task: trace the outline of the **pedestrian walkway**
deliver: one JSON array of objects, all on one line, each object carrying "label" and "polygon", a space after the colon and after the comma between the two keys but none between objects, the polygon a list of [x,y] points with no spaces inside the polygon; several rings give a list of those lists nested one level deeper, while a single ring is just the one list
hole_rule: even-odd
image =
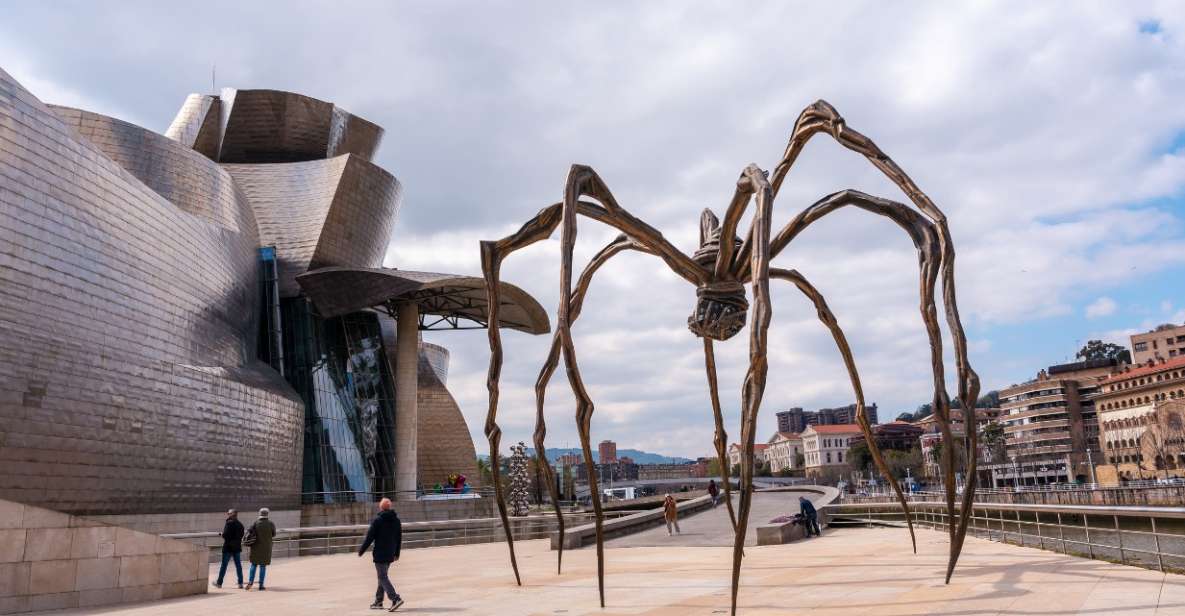
[{"label": "pedestrian walkway", "polygon": [[[738,612],[744,616],[929,615],[988,616],[1052,615],[1127,616],[1185,616],[1185,577],[982,540],[969,537],[952,585],[941,583],[948,547],[945,533],[918,530],[918,555],[911,554],[905,529],[846,528],[824,533],[821,538],[785,545],[747,548]],[[636,547],[606,549],[606,609],[598,608],[594,549],[566,551],[564,575],[555,575],[555,554],[544,539],[517,544],[524,587],[515,586],[502,543],[409,550],[392,569],[392,577],[407,603],[398,613],[456,616],[702,616],[727,614],[731,549],[724,547]],[[210,589],[212,594],[107,610],[54,612],[58,614],[97,614],[190,616],[368,614],[375,586],[373,567],[368,559],[346,554],[278,560],[269,573],[269,590],[261,593]]]},{"label": "pedestrian walkway", "polygon": [[[673,546],[692,546],[701,547],[733,545],[733,530],[723,498],[716,508],[679,518],[679,523],[682,533],[669,537],[665,525],[606,541],[608,547]],[[754,492],[745,544],[756,546],[756,527],[767,523],[775,517],[799,513],[798,496],[806,496],[812,500],[823,498],[817,492]],[[733,501],[735,509],[740,498],[734,493]],[[596,544],[590,542],[585,548]]]}]

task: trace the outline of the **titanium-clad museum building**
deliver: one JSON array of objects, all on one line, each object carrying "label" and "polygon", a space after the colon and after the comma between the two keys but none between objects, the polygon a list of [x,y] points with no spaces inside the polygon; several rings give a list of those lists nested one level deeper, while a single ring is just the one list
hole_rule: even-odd
[{"label": "titanium-clad museum building", "polygon": [[[164,135],[97,113],[45,105],[0,71],[0,498],[78,514],[184,513],[264,506],[295,510],[303,502],[353,502],[443,481],[449,471],[476,477],[473,445],[459,410],[445,388],[447,350],[418,342],[418,330],[484,325],[484,289],[479,278],[381,268],[401,200],[400,181],[371,161],[384,131],[332,104],[285,91],[224,89],[219,96],[191,94]],[[546,314],[528,294],[505,284],[502,326],[537,334],[548,330]]]}]

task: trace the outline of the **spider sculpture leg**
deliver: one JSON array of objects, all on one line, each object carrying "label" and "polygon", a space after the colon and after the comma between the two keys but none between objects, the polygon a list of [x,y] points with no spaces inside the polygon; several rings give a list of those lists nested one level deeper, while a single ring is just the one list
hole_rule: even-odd
[{"label": "spider sculpture leg", "polygon": [[[815,134],[825,131],[843,146],[862,155],[905,193],[909,198],[934,224],[936,229],[946,317],[953,341],[958,382],[958,396],[962,404],[965,425],[976,426],[975,409],[980,387],[978,376],[970,366],[967,356],[966,336],[958,312],[954,273],[955,251],[945,215],[905,172],[870,139],[848,126],[840,114],[827,102],[820,100],[806,108],[799,116],[781,162],[775,170],[771,181],[776,194],[790,168],[807,141]],[[946,578],[948,584],[961,549],[970,518],[977,479],[977,430],[970,429],[966,437],[967,480],[957,523],[951,525],[951,552]],[[944,385],[938,385],[942,393],[935,392],[934,409],[945,439],[950,425],[950,409]],[[955,520],[953,481],[946,485],[948,514]],[[948,457],[944,456],[943,465],[946,475],[954,477],[954,455]],[[936,372],[941,370],[941,362],[935,365]]]},{"label": "spider sculpture leg", "polygon": [[[546,457],[544,441],[546,434],[546,425],[544,415],[546,389],[556,369],[561,353],[561,339],[558,332],[553,336],[551,349],[535,383],[536,405],[536,425],[534,435],[534,441],[539,463],[545,467],[549,484],[549,493],[555,506],[558,525],[559,541],[557,560],[557,573],[561,573],[565,528],[562,511],[559,506],[559,496],[550,464]],[[583,271],[574,291],[571,304],[570,317],[571,322],[575,322],[581,312],[583,301],[595,272],[612,257],[625,250],[642,250],[635,242],[623,234],[597,253]]]},{"label": "spider sculpture leg", "polygon": [[870,424],[864,413],[865,404],[862,387],[849,344],[837,320],[819,291],[797,271],[771,268],[770,277],[791,282],[814,304],[820,321],[828,328],[842,357],[851,381],[856,401],[857,421],[866,440],[875,465],[886,480],[892,486],[905,513],[914,553],[916,554],[916,537],[909,512],[908,503],[890,472],[878,447]]},{"label": "spider sculpture leg", "polygon": [[[753,302],[750,307],[750,363],[742,389],[741,464],[741,491],[737,514],[732,565],[731,610],[735,616],[742,557],[752,499],[753,455],[756,431],[756,422],[764,391],[768,369],[768,329],[772,312],[769,295],[770,230],[772,207],[772,194],[764,172],[754,164],[745,169],[737,183],[737,194],[732,203],[746,203],[752,197],[756,204],[753,222],[753,232],[756,244],[751,257]],[[725,246],[731,247],[732,232],[728,224],[738,207],[731,207],[725,219],[717,264],[727,258]]]},{"label": "spider sculpture leg", "polygon": [[714,443],[721,472],[724,496],[731,523],[735,533],[737,520],[731,499],[731,491],[730,466],[727,454],[727,434],[724,427],[724,423],[718,390],[717,375],[714,353],[713,341],[708,338],[703,338],[707,377],[715,424]]},{"label": "spider sculpture leg", "polygon": [[[489,400],[485,430],[491,449],[491,464],[496,465],[501,432],[496,420],[501,368],[503,360],[500,335],[496,326],[500,298],[498,283],[501,261],[513,252],[550,236],[557,226],[562,226],[561,300],[557,320],[557,333],[569,380],[578,400],[577,419],[587,464],[592,464],[588,431],[591,426],[592,402],[581,381],[570,333],[572,292],[571,285],[571,257],[576,234],[576,215],[583,215],[614,227],[626,234],[642,249],[663,259],[674,272],[697,287],[707,281],[708,273],[667,241],[659,232],[620,207],[599,176],[589,167],[574,164],[569,174],[564,201],[544,209],[515,233],[501,240],[481,242],[483,267],[486,283],[489,323],[496,325],[488,329],[491,357],[487,380]],[[603,519],[599,499],[593,498],[597,534],[598,586],[602,607],[604,603],[603,560]],[[509,522],[500,480],[495,476],[495,492],[516,578],[520,585]],[[597,493],[595,473],[590,472],[590,488],[593,494]],[[584,194],[596,199],[601,205],[579,200]]]}]

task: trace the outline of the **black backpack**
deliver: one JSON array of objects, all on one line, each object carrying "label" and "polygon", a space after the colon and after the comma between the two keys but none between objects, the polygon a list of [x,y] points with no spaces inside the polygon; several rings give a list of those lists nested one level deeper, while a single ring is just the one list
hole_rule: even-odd
[{"label": "black backpack", "polygon": [[248,529],[246,534],[242,541],[243,546],[250,547],[256,544],[258,540],[258,535],[256,525],[253,523],[251,527]]}]

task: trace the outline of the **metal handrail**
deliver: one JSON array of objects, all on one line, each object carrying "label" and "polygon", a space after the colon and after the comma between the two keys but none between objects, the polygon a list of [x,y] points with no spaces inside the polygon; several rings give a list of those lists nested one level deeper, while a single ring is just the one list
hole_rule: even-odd
[{"label": "metal handrail", "polygon": [[[449,545],[501,541],[504,537],[501,518],[472,518],[466,519],[409,522],[403,523],[403,547],[408,549]],[[368,523],[347,525],[277,528],[273,551],[276,557],[329,554],[356,551],[369,527]],[[547,539],[557,526],[555,517],[547,513],[511,518],[515,539]],[[211,551],[211,562],[217,562],[222,546],[217,532],[189,532],[160,535],[165,538],[182,540],[206,545]],[[592,520],[592,512],[565,513],[566,524],[572,527]],[[630,513],[605,512],[605,517],[610,518]]]},{"label": "metal handrail", "polygon": [[[1157,526],[1157,519],[1185,520],[1185,507],[1119,507],[1076,505],[1013,505],[1005,503],[974,503],[968,529],[975,536],[1008,543],[1054,550],[1095,559],[1115,561],[1107,556],[1110,551],[1118,554],[1117,562],[1164,571],[1184,572],[1181,565],[1166,565],[1166,558],[1185,564],[1185,554],[1166,550],[1166,544],[1185,547],[1185,534],[1168,532]],[[894,523],[898,525],[904,524],[904,513],[896,503],[837,503],[824,506],[823,510],[831,516],[832,524],[846,520],[872,525]],[[915,525],[949,531],[948,514],[940,504],[919,502],[911,505],[911,517]],[[1120,518],[1127,520],[1148,519],[1151,530],[1121,527]],[[1143,538],[1146,545],[1142,547],[1124,539],[1125,535],[1131,538]],[[1091,525],[1091,517],[1107,519],[1106,525]],[[1103,543],[1102,538],[1114,536],[1115,543]],[[1022,513],[1032,513],[1031,519],[1022,518]]]},{"label": "metal handrail", "polygon": [[[1124,506],[1090,505],[1064,505],[975,502],[971,509],[1010,510],[1050,513],[1063,513],[1077,515],[1117,515],[1123,517],[1147,517],[1151,515],[1164,518],[1185,519],[1185,507]],[[871,508],[900,505],[894,501],[883,503],[833,503],[824,506],[834,508]],[[918,501],[910,504],[912,508],[945,509],[944,503]],[[961,511],[961,504],[956,500],[955,507]]]}]

